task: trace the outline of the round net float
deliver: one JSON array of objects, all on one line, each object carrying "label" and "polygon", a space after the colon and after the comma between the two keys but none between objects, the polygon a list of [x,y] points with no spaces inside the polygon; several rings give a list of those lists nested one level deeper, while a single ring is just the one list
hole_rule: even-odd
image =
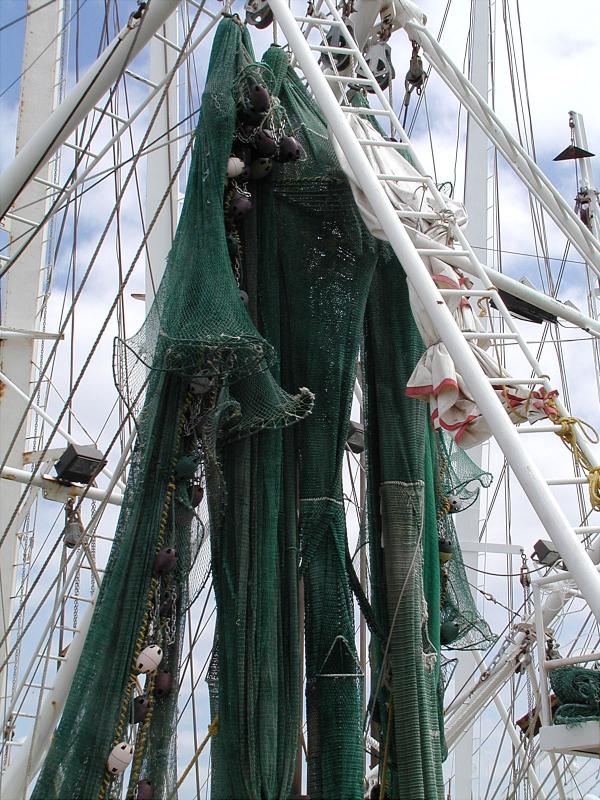
[{"label": "round net float", "polygon": [[244,160],[236,156],[230,156],[228,160],[227,167],[227,178],[235,178],[240,176],[243,172],[245,168]]},{"label": "round net float", "polygon": [[177,479],[191,479],[195,474],[197,467],[197,462],[192,456],[186,455],[179,459],[175,467],[175,474]]},{"label": "round net float", "polygon": [[176,550],[170,546],[166,548],[163,548],[157,553],[154,564],[154,573],[158,575],[164,575],[170,572],[175,568],[177,561],[177,557]]},{"label": "round net float", "polygon": [[107,769],[111,775],[117,775],[121,774],[127,769],[133,758],[134,750],[133,746],[127,742],[121,742],[112,749],[107,761]]},{"label": "round net float", "polygon": [[252,202],[250,198],[242,194],[237,194],[233,199],[230,206],[232,215],[236,222],[240,221],[252,208]]},{"label": "round net float", "polygon": [[166,696],[170,693],[172,686],[172,674],[167,671],[161,671],[157,673],[154,686],[154,693],[157,698],[161,698]]},{"label": "round net float", "polygon": [[133,702],[133,723],[136,724],[143,723],[149,710],[150,703],[147,697],[143,696],[137,696]]},{"label": "round net float", "polygon": [[449,645],[457,639],[460,633],[460,629],[457,623],[450,620],[442,622],[440,630],[440,640],[442,645]]},{"label": "round net float", "polygon": [[143,779],[138,781],[136,789],[136,800],[153,800],[154,796],[154,791],[152,783],[148,779]]},{"label": "round net float", "polygon": [[302,155],[302,148],[298,140],[291,136],[283,136],[280,140],[277,160],[284,163],[298,161]]},{"label": "round net float", "polygon": [[260,157],[252,162],[251,169],[250,167],[251,179],[258,180],[267,176],[273,170],[273,162],[270,158]]},{"label": "round net float", "polygon": [[270,158],[276,154],[277,148],[277,142],[272,136],[263,129],[259,129],[254,137],[254,148],[259,156]]},{"label": "round net float", "polygon": [[146,647],[142,650],[136,659],[136,668],[139,673],[146,674],[153,672],[157,669],[163,658],[163,651],[159,646],[154,644]]},{"label": "round net float", "polygon": [[459,496],[452,494],[447,495],[448,511],[450,513],[456,513],[460,512],[463,508],[464,504],[462,499]]},{"label": "round net float", "polygon": [[452,543],[450,539],[445,538],[441,538],[438,542],[439,554],[440,562],[445,563],[451,559],[453,550]]}]

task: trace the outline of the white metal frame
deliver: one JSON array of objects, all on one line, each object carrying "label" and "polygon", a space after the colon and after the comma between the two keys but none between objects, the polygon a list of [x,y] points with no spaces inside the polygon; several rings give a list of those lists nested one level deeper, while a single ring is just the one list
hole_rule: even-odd
[{"label": "white metal frame", "polygon": [[[543,526],[570,568],[596,619],[600,622],[600,577],[557,501],[554,497],[536,465],[523,446],[515,427],[510,421],[490,384],[484,376],[468,344],[452,316],[406,231],[348,122],[344,107],[340,107],[312,52],[318,47],[309,45],[291,11],[283,0],[270,0],[271,8],[304,73],[333,134],[341,147],[359,184],[425,309],[458,368]],[[352,38],[334,6],[326,3],[349,43]],[[359,50],[353,47],[353,54],[368,77],[370,71]],[[406,29],[411,36],[422,28],[410,22]],[[600,249],[600,244],[595,243],[592,256]],[[585,228],[586,242],[590,232]]]}]

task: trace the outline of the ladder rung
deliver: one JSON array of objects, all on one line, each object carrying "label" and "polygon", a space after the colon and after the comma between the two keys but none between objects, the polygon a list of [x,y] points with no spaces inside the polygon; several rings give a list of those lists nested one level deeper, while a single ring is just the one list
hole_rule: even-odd
[{"label": "ladder rung", "polygon": [[166,45],[174,50],[179,53],[181,52],[180,48],[178,45],[162,35],[158,33],[154,33],[154,38],[155,38],[162,42]]},{"label": "ladder rung", "polygon": [[29,713],[21,712],[22,711],[17,711],[13,713],[15,717],[21,717],[31,719],[36,719],[37,715]]},{"label": "ladder rung", "polygon": [[145,84],[154,89],[158,86],[158,84],[139,74],[132,71],[133,70],[126,69],[125,74],[135,80]]},{"label": "ladder rung", "polygon": [[575,527],[574,530],[577,534],[583,534],[600,533],[600,526],[581,526],[579,527]]},{"label": "ladder rung", "polygon": [[116,114],[105,109],[100,108],[94,105],[93,110],[101,114],[109,117],[122,124],[128,123],[126,119]]},{"label": "ladder rung", "polygon": [[528,427],[522,426],[517,426],[517,431],[519,434],[546,433],[556,433],[562,430],[561,426],[557,425],[547,425],[541,426],[536,424]]},{"label": "ladder rung", "polygon": [[456,289],[441,289],[440,293],[443,297],[447,296],[484,297],[491,297],[495,292],[491,290]]},{"label": "ladder rung", "polygon": [[76,601],[84,602],[88,603],[92,603],[95,601],[91,598],[77,595],[68,595],[64,598],[66,599],[70,599]]},{"label": "ladder rung", "polygon": [[64,142],[64,146],[74,150],[87,156],[91,158],[97,158],[96,154],[71,142]]},{"label": "ladder rung", "polygon": [[567,478],[562,478],[550,479],[546,481],[548,486],[573,485],[588,485],[588,478],[583,476],[579,477],[574,476]]},{"label": "ladder rung", "polygon": [[383,116],[390,117],[390,112],[384,109],[377,109],[342,105],[340,107],[342,111],[349,113],[354,113],[368,116],[372,115],[379,116]]},{"label": "ladder rung", "polygon": [[350,76],[335,75],[333,74],[328,74],[324,76],[328,80],[334,82],[338,82],[346,84],[351,84],[373,86],[376,81],[366,78],[362,78]]},{"label": "ladder rung", "polygon": [[337,20],[330,18],[324,18],[308,16],[298,16],[294,18],[299,24],[306,23],[311,25],[320,26],[324,26],[322,27],[340,25],[341,23]]},{"label": "ladder rung", "polygon": [[387,140],[379,140],[361,139],[357,139],[358,143],[363,146],[378,147],[388,147],[403,150],[410,149],[410,144],[406,142],[399,142]]},{"label": "ladder rung", "polygon": [[440,215],[434,212],[410,211],[402,210],[397,210],[397,215],[402,218],[412,219],[436,220],[440,219]]},{"label": "ladder rung", "polygon": [[322,45],[310,45],[311,50],[318,52],[324,53],[341,54],[345,54],[356,55],[356,51],[354,49],[345,47],[338,47]]},{"label": "ladder rung", "polygon": [[501,333],[497,332],[485,332],[481,333],[475,332],[463,332],[464,337],[469,340],[475,339],[494,340],[517,340],[517,335],[511,332],[505,332]]},{"label": "ladder rung", "polygon": [[543,384],[548,379],[544,378],[514,378],[510,376],[497,378],[493,377],[488,378],[488,380],[491,384],[512,385],[526,385]]},{"label": "ladder rung", "polygon": [[[381,173],[377,173],[376,176],[380,181],[393,181],[409,183],[423,184],[427,184],[432,180],[428,177],[416,176],[408,176],[395,174]],[[449,251],[444,251],[437,249],[431,251],[439,254]]]},{"label": "ladder rung", "polygon": [[421,255],[434,256],[444,259],[444,256],[465,257],[469,257],[470,255],[469,251],[463,250],[449,250],[447,249],[443,250],[438,248],[417,248],[417,252]]},{"label": "ladder rung", "polygon": [[64,656],[54,655],[42,653],[38,653],[38,658],[43,659],[48,659],[57,661],[62,662],[66,661],[66,657]]}]

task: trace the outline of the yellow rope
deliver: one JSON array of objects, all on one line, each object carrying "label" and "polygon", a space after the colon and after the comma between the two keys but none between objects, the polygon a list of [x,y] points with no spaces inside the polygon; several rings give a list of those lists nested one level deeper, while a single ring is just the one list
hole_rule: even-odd
[{"label": "yellow rope", "polygon": [[210,724],[206,735],[198,747],[192,758],[179,779],[173,792],[169,796],[168,800],[171,800],[175,795],[204,749],[210,738],[216,734],[218,730],[219,717],[217,715]]},{"label": "yellow rope", "polygon": [[[169,514],[177,486],[174,482],[173,477],[178,456],[179,446],[185,420],[185,413],[189,405],[189,396],[185,402],[181,412],[176,434],[174,451],[170,466],[171,477],[168,482],[160,518],[158,534],[155,543],[156,553],[162,546],[166,529],[169,522]],[[150,582],[146,600],[146,608],[135,645],[133,665],[144,646],[150,616],[153,609],[155,592],[158,582],[157,576],[152,576]],[[130,711],[131,698],[133,690],[138,682],[136,673],[131,673],[121,703],[114,741],[115,745],[120,742]],[[142,726],[142,734],[136,743],[132,772],[134,776],[139,774],[146,739],[146,735],[153,710],[153,703],[150,703],[148,715]],[[111,781],[111,777],[106,766],[105,775],[98,796],[97,800],[104,800]],[[151,676],[149,686],[150,691],[155,678]]]},{"label": "yellow rope", "polygon": [[555,421],[562,428],[556,432],[563,442],[572,453],[576,462],[587,475],[590,501],[593,511],[600,511],[600,466],[593,466],[583,451],[577,440],[576,430],[578,425],[585,438],[593,444],[598,444],[600,438],[597,431],[588,423],[576,417],[562,417]]}]

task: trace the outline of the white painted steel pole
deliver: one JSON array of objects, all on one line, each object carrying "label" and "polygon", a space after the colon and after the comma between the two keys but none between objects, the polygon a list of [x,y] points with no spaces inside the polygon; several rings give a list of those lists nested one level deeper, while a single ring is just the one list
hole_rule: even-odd
[{"label": "white painted steel pole", "polygon": [[18,195],[52,155],[57,150],[120,76],[125,68],[143,48],[176,8],[181,0],[151,0],[141,19],[131,21],[125,26],[58,107],[39,127],[6,170],[0,177],[0,218],[6,213]]},{"label": "white painted steel pole", "polygon": [[536,465],[526,452],[513,425],[481,369],[406,232],[347,121],[290,10],[284,0],[270,0],[270,6],[299,63],[328,122],[330,129],[342,148],[357,179],[408,277],[464,379],[483,416],[489,424],[510,465],[548,534],[565,561],[596,618],[600,623],[600,577],[557,501],[551,493]]},{"label": "white painted steel pole", "polygon": [[45,697],[42,709],[38,719],[34,741],[29,737],[21,747],[12,748],[11,760],[2,779],[2,800],[24,800],[29,782],[39,769],[43,758],[49,746],[52,734],[57,724],[65,704],[73,678],[77,669],[95,606],[95,597],[87,609],[79,629],[69,645],[67,656],[57,673],[55,681]]},{"label": "white painted steel pole", "polygon": [[[596,238],[600,240],[600,209],[598,197],[598,190],[595,184],[594,179],[591,158],[583,158],[579,160],[580,176],[580,188],[584,190],[589,196],[590,200],[590,225],[592,232]],[[584,121],[582,115],[574,111],[570,111],[569,113],[573,126],[575,145],[585,150],[588,150],[588,145]]]},{"label": "white painted steel pole", "polygon": [[85,495],[86,499],[103,501],[108,496],[107,502],[113,505],[122,505],[123,495],[119,492],[111,492],[93,487],[74,485],[65,485],[54,479],[44,477],[39,474],[32,475],[29,471],[13,467],[5,466],[0,472],[0,479],[20,484],[29,485],[42,488],[46,496],[51,496],[54,492],[64,494],[65,498]]},{"label": "white painted steel pole", "polygon": [[[64,6],[61,2],[47,5],[41,0],[29,0],[27,10],[31,12],[26,21],[16,145],[17,153],[23,152],[44,122],[52,113],[55,103],[55,91],[61,77],[61,59]],[[41,302],[45,292],[45,268],[47,264],[47,235],[40,235],[23,256],[18,275],[9,272],[3,282],[1,318],[3,326],[10,329],[33,331],[39,326]],[[0,642],[3,638],[10,616],[19,541],[20,530],[11,520],[13,511],[21,498],[22,486],[0,481],[0,537],[7,531],[0,553]],[[0,391],[0,463],[8,456],[9,463],[20,469],[23,465],[23,457],[31,418],[18,430],[23,410],[8,391]],[[38,340],[32,337],[5,338],[0,343],[0,364],[20,391],[29,392],[32,379],[32,371],[38,360]],[[45,210],[46,187],[33,181],[22,195],[23,202],[33,204],[28,210],[28,215],[36,224],[42,221]],[[0,669],[0,720],[4,713],[4,706],[10,695],[8,668]],[[30,226],[11,219],[7,222],[12,242],[26,232]],[[46,163],[40,175],[49,181],[53,176],[50,163]],[[7,644],[0,646],[0,663],[4,663]],[[58,34],[53,46],[52,39]]]},{"label": "white painted steel pole", "polygon": [[[580,178],[578,190],[588,201],[589,227],[596,238],[600,240],[600,208],[597,189],[594,180],[591,158],[583,158],[578,161],[580,172]],[[588,283],[588,310],[593,319],[598,319],[598,302],[600,302],[600,280],[589,269],[587,273]],[[570,123],[573,128],[575,145],[587,151],[588,147],[586,132],[583,118],[578,112],[570,111]],[[600,342],[594,341],[592,345],[593,349],[596,374],[596,384],[598,396],[600,397]]]},{"label": "white painted steel pole", "polygon": [[[469,117],[467,123],[464,204],[468,214],[467,232],[470,241],[479,246],[472,246],[480,261],[487,261],[488,168],[487,157],[488,140],[483,131]],[[488,93],[489,28],[489,0],[473,0],[469,57],[470,61],[469,76],[472,83],[485,98]],[[454,749],[455,794],[457,798],[471,798],[473,794],[473,781],[476,762],[473,758],[474,742],[474,731],[471,723]],[[475,502],[455,517],[456,526],[459,542],[478,541],[481,503],[478,495]],[[470,678],[472,669],[472,661],[467,652],[456,651],[457,663],[454,675],[454,686],[462,687]],[[475,568],[476,580],[479,557],[478,551],[463,551],[462,557],[467,568]],[[481,468],[484,447],[480,444],[468,453],[476,465]],[[470,590],[476,606],[476,587],[472,586]],[[474,284],[475,289],[483,288],[477,279]]]},{"label": "white painted steel pole", "polygon": [[[177,143],[169,141],[178,135],[179,129],[170,130],[178,120],[178,98],[177,75],[174,75],[167,90],[153,101],[150,107],[151,115],[161,103],[152,130],[152,139],[169,142],[166,146],[149,153],[147,157],[145,219],[150,221],[163,201],[164,192],[170,181],[177,161]],[[178,215],[178,181],[171,188],[168,200],[163,204],[146,244],[146,279],[145,283],[146,311],[150,308],[166,267],[166,260],[175,235]],[[150,80],[158,85],[173,70],[178,56],[177,52],[160,39],[154,38],[150,44]],[[162,26],[160,32],[167,40],[177,42],[178,32],[177,15],[173,14]]]}]

